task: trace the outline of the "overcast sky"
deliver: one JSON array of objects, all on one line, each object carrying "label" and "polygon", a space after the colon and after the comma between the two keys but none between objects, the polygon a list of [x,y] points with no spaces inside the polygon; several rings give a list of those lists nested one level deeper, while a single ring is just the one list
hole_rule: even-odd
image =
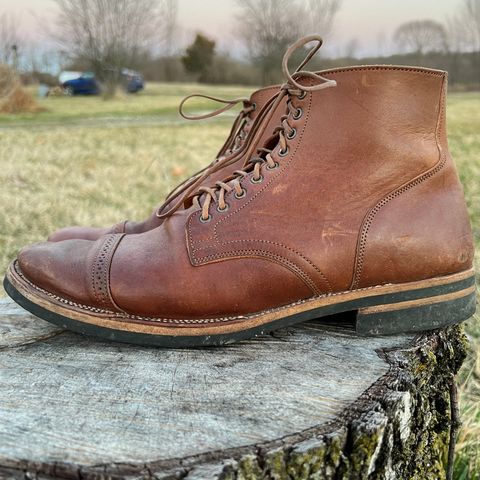
[{"label": "overcast sky", "polygon": [[[433,19],[443,22],[455,12],[462,0],[343,0],[342,7],[336,19],[334,31],[325,46],[327,54],[342,54],[353,37],[359,42],[358,55],[373,55],[390,52],[390,36],[397,26],[403,22],[418,19]],[[190,40],[195,31],[201,31],[216,39],[221,50],[229,50],[239,54],[243,50],[235,35],[237,7],[236,0],[179,0],[179,12],[178,21],[181,33],[179,37],[181,45]],[[47,21],[53,17],[54,7],[52,0],[0,0],[0,13],[11,12],[15,14],[22,24],[22,29],[28,36],[31,41],[43,42],[36,17],[40,16]]]}]

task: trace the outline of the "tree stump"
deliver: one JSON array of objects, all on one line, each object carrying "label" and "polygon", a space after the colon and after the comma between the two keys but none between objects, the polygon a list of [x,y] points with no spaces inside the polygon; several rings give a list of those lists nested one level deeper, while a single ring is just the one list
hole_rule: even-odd
[{"label": "tree stump", "polygon": [[0,479],[14,479],[196,479],[402,479],[437,480],[445,478],[444,462],[451,432],[451,380],[465,357],[466,341],[460,326],[419,336],[407,335],[368,338],[356,336],[347,324],[333,324],[331,319],[310,322],[228,347],[187,350],[167,350],[102,342],[61,330],[35,318],[8,300],[0,300]]}]

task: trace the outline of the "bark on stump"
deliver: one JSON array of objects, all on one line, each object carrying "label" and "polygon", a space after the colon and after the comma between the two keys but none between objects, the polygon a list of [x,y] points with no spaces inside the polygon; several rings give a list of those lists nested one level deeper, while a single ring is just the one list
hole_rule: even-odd
[{"label": "bark on stump", "polygon": [[437,480],[445,478],[444,461],[448,447],[451,422],[450,386],[466,352],[466,341],[460,326],[420,336],[407,335],[370,338],[357,337],[348,326],[311,322],[247,342],[223,348],[187,350],[164,350],[101,342],[58,329],[30,315],[7,299],[0,301],[0,478],[15,479],[196,479],[402,479]]}]

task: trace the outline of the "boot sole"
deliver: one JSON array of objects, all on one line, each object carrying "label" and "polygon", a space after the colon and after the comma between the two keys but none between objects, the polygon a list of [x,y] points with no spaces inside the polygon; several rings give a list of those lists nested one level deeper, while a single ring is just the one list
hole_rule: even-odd
[{"label": "boot sole", "polygon": [[111,341],[176,348],[223,345],[246,339],[309,320],[347,312],[353,312],[355,331],[361,335],[383,335],[427,331],[463,322],[474,314],[476,305],[475,278],[473,269],[456,274],[409,283],[384,285],[320,296],[275,309],[244,316],[206,319],[167,319],[143,317],[107,311],[77,304],[44,291],[25,278],[14,261],[8,270],[4,280],[5,290],[14,301],[36,316],[58,326],[86,335],[90,335]]}]

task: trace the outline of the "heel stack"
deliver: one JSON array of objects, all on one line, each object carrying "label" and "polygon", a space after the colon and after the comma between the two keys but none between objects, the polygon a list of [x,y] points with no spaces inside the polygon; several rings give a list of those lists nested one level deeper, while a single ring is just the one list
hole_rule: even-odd
[{"label": "heel stack", "polygon": [[[366,307],[358,309],[355,326],[357,333],[364,335],[385,335],[401,333],[417,332],[436,329],[463,322],[469,318],[475,313],[476,305],[476,298],[475,285],[460,290],[433,296]],[[447,285],[444,291],[448,291]]]}]

